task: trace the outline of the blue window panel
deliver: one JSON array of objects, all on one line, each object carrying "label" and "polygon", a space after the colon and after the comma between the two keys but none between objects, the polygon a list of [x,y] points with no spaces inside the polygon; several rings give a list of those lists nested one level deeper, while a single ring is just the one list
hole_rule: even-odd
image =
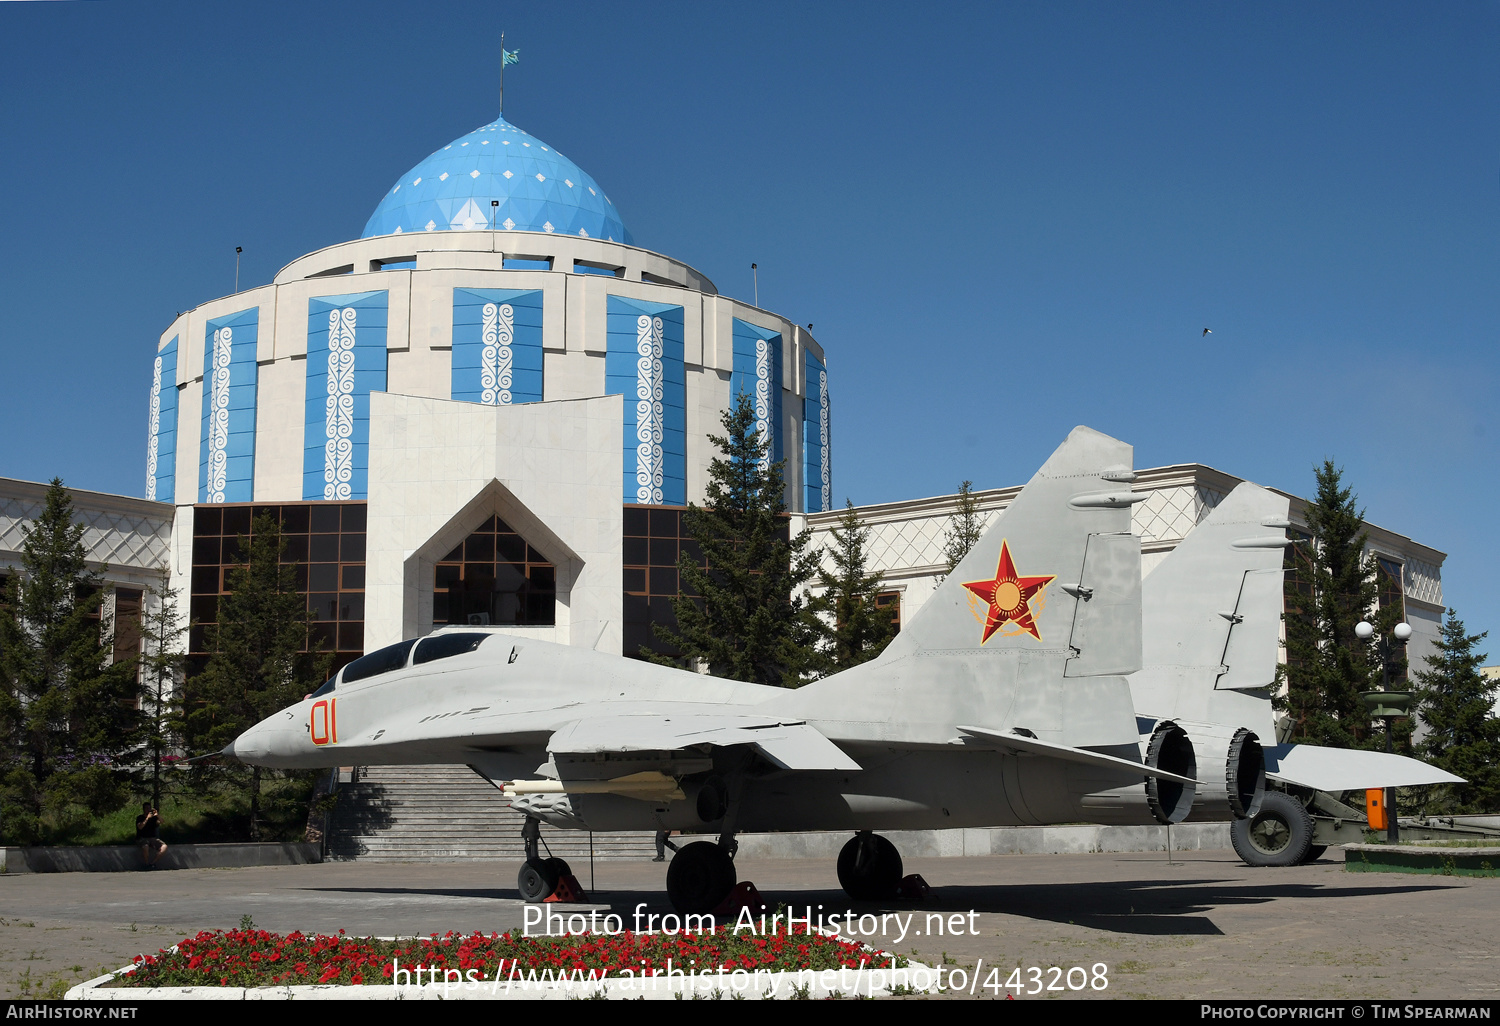
[{"label": "blue window panel", "polygon": [[[606,393],[624,395],[623,500],[628,503],[686,505],[686,400],[684,354],[684,308],[609,295],[607,309]],[[655,340],[659,335],[661,347],[660,362],[654,358]],[[655,392],[657,381],[661,387],[659,400]],[[641,355],[644,344],[649,355]]]},{"label": "blue window panel", "polygon": [[175,470],[178,406],[178,390],[176,386],[176,373],[179,339],[175,337],[157,353],[154,363],[151,395],[148,446],[147,499],[170,503],[175,501]]},{"label": "blue window panel", "polygon": [[730,383],[731,401],[735,402],[741,394],[749,396],[756,410],[756,427],[770,440],[770,459],[774,463],[784,459],[782,431],[782,335],[734,318],[732,322],[733,366]]},{"label": "blue window panel", "polygon": [[[304,440],[304,500],[367,499],[368,493],[370,394],[387,388],[388,293],[384,290],[352,294],[311,298],[308,307],[308,346]],[[329,407],[330,390],[336,401]],[[335,372],[330,376],[331,361]]]},{"label": "blue window panel", "polygon": [[[543,397],[543,295],[542,290],[454,289],[451,398],[495,406],[542,401]],[[486,333],[493,335],[486,346]]]},{"label": "blue window panel", "polygon": [[205,330],[202,415],[200,445],[199,503],[252,502],[254,481],[254,438],[256,426],[258,307],[208,321]]},{"label": "blue window panel", "polygon": [[830,424],[827,376],[826,366],[809,352],[806,356],[806,398],[803,405],[803,435],[805,512],[827,511],[832,508]]}]

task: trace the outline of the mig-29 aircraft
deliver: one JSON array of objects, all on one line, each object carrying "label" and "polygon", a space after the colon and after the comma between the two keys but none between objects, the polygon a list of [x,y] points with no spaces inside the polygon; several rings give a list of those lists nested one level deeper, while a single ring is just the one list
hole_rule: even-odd
[{"label": "mig-29 aircraft", "polygon": [[725,680],[664,666],[487,631],[451,628],[373,652],[349,664],[310,698],[269,717],[237,738],[223,753],[248,764],[282,768],[448,763],[467,764],[513,796],[513,808],[524,813],[528,860],[519,873],[522,897],[537,901],[553,892],[560,868],[537,853],[538,822],[593,831],[669,830],[718,836],[681,846],[667,870],[668,898],[681,913],[710,911],[733,890],[737,832],[847,830],[854,834],[837,859],[840,883],[856,899],[891,895],[903,874],[895,846],[873,831],[1079,822],[1178,823],[1191,812],[1202,776],[1211,813],[1243,817],[1261,801],[1265,774],[1255,729],[1197,737],[1169,718],[1154,719],[1143,736],[1128,676],[1142,667],[1141,544],[1131,533],[1132,447],[1082,426],[1061,445],[879,658],[793,690]]}]

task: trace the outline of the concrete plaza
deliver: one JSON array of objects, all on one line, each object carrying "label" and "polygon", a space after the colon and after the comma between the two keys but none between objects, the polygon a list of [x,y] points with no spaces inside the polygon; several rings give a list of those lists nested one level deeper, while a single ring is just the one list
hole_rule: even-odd
[{"label": "concrete plaza", "polygon": [[[1337,849],[1314,865],[1276,870],[1247,868],[1228,851],[1140,853],[908,859],[906,871],[921,873],[934,889],[929,901],[878,906],[849,902],[837,885],[832,860],[741,858],[740,878],[754,881],[769,904],[834,913],[914,913],[905,937],[890,917],[874,945],[979,970],[975,996],[991,996],[983,982],[1003,983],[1014,969],[1108,965],[1108,989],[1046,996],[1196,998],[1406,998],[1493,999],[1500,995],[1500,879],[1345,873]],[[524,920],[511,866],[470,863],[389,864],[329,863],[323,865],[97,874],[0,875],[0,996],[37,996],[64,980],[69,986],[200,930],[236,927],[244,915],[268,930],[393,935],[518,929]],[[628,928],[640,902],[648,912],[668,912],[659,863],[597,862],[591,905],[621,914]],[[924,935],[929,915],[966,924],[960,934]],[[574,863],[575,873],[587,888],[590,868]]]}]

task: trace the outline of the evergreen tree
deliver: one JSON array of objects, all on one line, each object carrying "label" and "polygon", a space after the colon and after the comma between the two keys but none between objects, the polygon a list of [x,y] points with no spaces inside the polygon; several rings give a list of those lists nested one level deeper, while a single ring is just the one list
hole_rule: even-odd
[{"label": "evergreen tree", "polygon": [[1434,812],[1500,812],[1500,718],[1495,715],[1494,701],[1499,682],[1486,679],[1479,669],[1487,657],[1475,648],[1488,634],[1467,635],[1464,624],[1450,608],[1435,655],[1427,658],[1428,669],[1415,674],[1418,713],[1430,731],[1416,746],[1422,758],[1469,781],[1440,789],[1435,802]]},{"label": "evergreen tree", "polygon": [[163,765],[182,744],[182,727],[179,689],[185,661],[180,638],[187,628],[181,621],[178,590],[170,587],[170,572],[163,566],[158,581],[148,590],[147,609],[141,626],[146,648],[142,660],[142,710],[145,721],[145,745],[150,762],[146,772],[146,785],[149,789],[153,806],[160,806],[163,789]]},{"label": "evergreen tree", "polygon": [[84,812],[99,816],[119,808],[129,796],[129,757],[140,741],[135,662],[112,663],[112,633],[108,618],[99,616],[102,577],[87,566],[83,524],[74,523],[72,499],[59,478],[51,481],[40,516],[24,529],[20,573],[9,578],[0,617],[0,727],[5,743],[0,791],[0,815],[7,840],[36,844],[50,828],[60,828]]},{"label": "evergreen tree", "polygon": [[964,480],[960,487],[955,513],[947,532],[944,550],[947,568],[946,573],[951,573],[983,534],[984,520],[978,510],[978,504],[972,490],[972,481]]},{"label": "evergreen tree", "polygon": [[876,606],[881,577],[868,571],[868,529],[862,526],[851,503],[846,500],[846,511],[832,532],[834,544],[824,551],[833,564],[833,573],[820,566],[816,577],[823,592],[810,603],[811,610],[822,615],[817,669],[823,673],[833,673],[872,659],[880,654],[897,632],[889,610]]},{"label": "evergreen tree", "polygon": [[[1352,490],[1341,484],[1341,471],[1329,460],[1316,470],[1317,498],[1304,512],[1312,537],[1289,556],[1300,580],[1288,579],[1285,595],[1288,664],[1286,668],[1287,693],[1277,704],[1287,713],[1290,729],[1287,740],[1343,748],[1375,746],[1377,736],[1370,728],[1370,718],[1359,694],[1377,687],[1381,675],[1370,644],[1358,639],[1353,628],[1370,614],[1377,596],[1375,559],[1364,554],[1367,533]],[[1377,638],[1389,635],[1397,611],[1389,609],[1376,619]]]},{"label": "evergreen tree", "polygon": [[726,435],[708,437],[719,453],[710,464],[706,508],[690,504],[683,518],[684,529],[702,551],[707,569],[684,550],[678,564],[684,593],[674,601],[677,630],[652,625],[658,638],[676,648],[685,659],[699,660],[714,676],[796,688],[813,665],[816,622],[799,593],[815,573],[817,554],[808,552],[809,529],[789,538],[784,495],[783,462],[770,462],[769,443],[755,427],[755,412],[749,398],[743,394],[721,420]]},{"label": "evergreen tree", "polygon": [[[296,587],[295,565],[281,561],[285,545],[276,517],[264,513],[253,520],[250,536],[239,538],[245,564],[231,568],[226,577],[227,592],[218,603],[217,622],[206,629],[209,658],[203,672],[190,682],[186,727],[190,743],[200,752],[219,751],[250,726],[315,690],[324,679],[332,655],[309,653],[310,623],[305,600]],[[221,766],[199,770],[200,787],[222,787],[249,800],[250,838],[259,841],[263,769]]]}]

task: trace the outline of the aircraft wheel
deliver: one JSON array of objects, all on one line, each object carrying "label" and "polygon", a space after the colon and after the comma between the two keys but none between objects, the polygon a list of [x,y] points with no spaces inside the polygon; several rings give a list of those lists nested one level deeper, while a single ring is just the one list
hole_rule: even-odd
[{"label": "aircraft wheel", "polygon": [[1235,820],[1231,825],[1231,840],[1237,854],[1251,867],[1282,867],[1296,865],[1305,860],[1311,847],[1314,825],[1312,818],[1302,804],[1294,798],[1282,792],[1268,791],[1264,797],[1260,812],[1252,818]]},{"label": "aircraft wheel", "polygon": [[571,875],[571,869],[568,863],[560,857],[550,857],[544,860],[547,865],[551,866],[554,870],[558,880]]},{"label": "aircraft wheel", "polygon": [[903,865],[898,851],[887,838],[862,830],[842,848],[837,861],[837,875],[842,887],[851,898],[858,900],[874,900],[893,896],[902,878]]},{"label": "aircraft wheel", "polygon": [[1308,850],[1302,861],[1305,864],[1314,862],[1321,858],[1327,849],[1327,845],[1311,845]]},{"label": "aircraft wheel", "polygon": [[727,852],[714,842],[699,841],[681,847],[673,857],[667,872],[667,889],[670,902],[679,914],[706,914],[719,905],[735,886],[737,877],[733,862]]},{"label": "aircraft wheel", "polygon": [[555,867],[549,864],[554,860],[538,858],[527,860],[520,870],[518,877],[518,889],[523,902],[541,902],[551,895],[556,889],[559,879]]}]

